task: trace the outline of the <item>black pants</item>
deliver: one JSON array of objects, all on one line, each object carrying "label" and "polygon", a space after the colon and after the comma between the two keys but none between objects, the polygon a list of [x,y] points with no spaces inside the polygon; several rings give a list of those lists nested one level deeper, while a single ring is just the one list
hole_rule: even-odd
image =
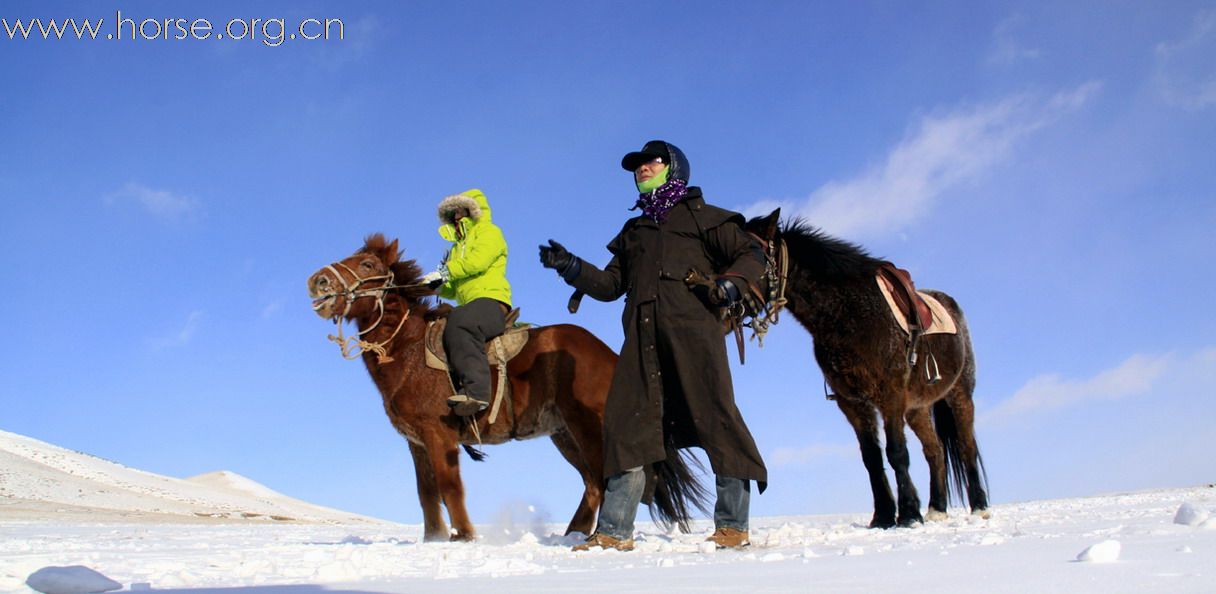
[{"label": "black pants", "polygon": [[450,313],[443,337],[443,342],[456,392],[489,403],[491,396],[490,371],[485,351],[486,342],[502,334],[505,326],[505,315],[503,303],[489,298],[479,298],[457,308]]}]

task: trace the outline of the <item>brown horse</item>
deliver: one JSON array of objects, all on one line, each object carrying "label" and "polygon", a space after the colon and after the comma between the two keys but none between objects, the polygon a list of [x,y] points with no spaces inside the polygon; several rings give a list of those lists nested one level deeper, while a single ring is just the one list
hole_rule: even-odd
[{"label": "brown horse", "polygon": [[[503,412],[493,425],[488,423],[489,412],[476,416],[476,435],[471,424],[452,414],[444,401],[452,392],[446,372],[426,367],[424,339],[427,323],[445,315],[451,307],[431,305],[433,291],[419,284],[420,269],[413,260],[400,262],[396,239],[389,243],[376,233],[354,255],[317,271],[307,282],[316,313],[339,324],[352,319],[358,327],[363,360],[382,396],[384,408],[393,427],[406,438],[415,468],[419,499],[424,515],[424,540],[471,540],[476,537],[465,506],[463,486],[459,472],[459,445],[474,443],[496,444],[548,435],[566,460],[577,469],[585,486],[582,498],[566,532],[592,533],[603,492],[603,410],[617,355],[590,332],[574,325],[557,325],[531,329],[526,347],[508,363],[511,403],[503,403]],[[455,534],[450,534],[441,513],[440,502],[446,507]],[[497,385],[497,371],[492,369],[492,385]],[[478,452],[466,447],[476,460]]]},{"label": "brown horse", "polygon": [[[339,324],[353,319],[360,332],[351,339],[337,338],[346,355],[348,342],[356,342],[366,366],[378,389],[391,424],[406,438],[414,462],[419,499],[424,515],[424,540],[471,540],[476,537],[465,506],[458,456],[461,444],[478,461],[482,455],[467,444],[496,444],[548,435],[566,460],[579,471],[585,490],[566,533],[592,534],[603,493],[603,411],[618,356],[589,331],[575,325],[556,325],[529,329],[529,339],[523,350],[510,361],[507,368],[511,399],[496,423],[489,423],[490,411],[479,414],[473,424],[450,413],[445,399],[453,393],[446,372],[426,366],[424,339],[428,323],[447,315],[451,306],[432,304],[433,291],[420,284],[420,270],[413,260],[401,261],[396,239],[389,243],[376,233],[352,256],[322,268],[308,278],[308,286],[315,313]],[[704,507],[704,491],[682,456],[674,456],[655,464],[647,503],[655,521],[688,531],[692,507]],[[441,504],[446,507],[455,533],[450,535],[442,517]],[[498,385],[497,370],[491,367],[491,385]]]},{"label": "brown horse", "polygon": [[[870,480],[875,509],[870,527],[906,526],[923,521],[918,494],[908,472],[909,456],[904,431],[905,421],[920,440],[930,471],[929,519],[945,518],[952,482],[958,498],[965,488],[972,512],[988,518],[987,479],[974,434],[974,412],[975,362],[967,324],[956,301],[941,291],[924,290],[946,307],[957,326],[957,334],[925,334],[915,344],[916,364],[910,364],[910,336],[899,327],[875,277],[882,262],[855,245],[829,236],[796,218],[778,230],[779,209],[767,216],[750,220],[746,228],[766,242],[782,241],[788,252],[788,274],[786,278],[786,307],[813,337],[815,357],[838,406],[855,431]],[[898,508],[885,472],[876,412],[882,417],[886,456],[894,471],[898,493]],[[934,372],[940,373],[940,379],[933,381]]]}]

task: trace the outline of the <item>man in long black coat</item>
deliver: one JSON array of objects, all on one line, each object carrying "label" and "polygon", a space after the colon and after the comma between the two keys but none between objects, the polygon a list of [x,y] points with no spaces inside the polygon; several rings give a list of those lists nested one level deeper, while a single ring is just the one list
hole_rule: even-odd
[{"label": "man in long black coat", "polygon": [[[652,141],[623,158],[621,167],[634,173],[640,196],[636,205],[643,213],[629,220],[607,247],[614,257],[603,271],[574,256],[554,241],[541,248],[542,265],[556,269],[570,285],[600,301],[612,301],[627,296],[622,320],[625,339],[608,397],[605,414],[605,472],[607,487],[596,533],[575,550],[597,547],[631,550],[634,518],[645,486],[643,467],[673,457],[677,448],[700,446],[706,453],[716,476],[715,533],[708,539],[724,547],[747,546],[750,481],[757,481],[762,492],[767,482],[766,468],[735,403],[723,329],[715,310],[740,300],[742,293],[760,281],[766,264],[760,244],[742,230],[743,216],[706,204],[698,187],[687,186],[690,167],[681,150],[665,141]],[[725,275],[712,288],[690,289],[683,280],[690,270]]]}]

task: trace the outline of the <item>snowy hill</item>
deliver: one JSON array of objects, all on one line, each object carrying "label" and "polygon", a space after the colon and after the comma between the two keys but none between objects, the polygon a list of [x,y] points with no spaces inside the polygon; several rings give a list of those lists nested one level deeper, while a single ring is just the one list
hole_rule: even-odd
[{"label": "snowy hill", "polygon": [[214,472],[186,479],[172,478],[143,471],[5,431],[0,431],[0,519],[49,519],[138,522],[209,521],[339,523],[382,523],[374,519],[315,505],[285,496],[242,476],[226,471]]}]

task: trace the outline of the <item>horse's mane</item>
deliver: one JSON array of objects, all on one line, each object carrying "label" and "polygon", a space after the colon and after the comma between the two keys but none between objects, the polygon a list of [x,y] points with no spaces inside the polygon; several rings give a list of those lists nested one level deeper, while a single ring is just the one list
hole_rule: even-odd
[{"label": "horse's mane", "polygon": [[858,245],[829,235],[797,216],[785,222],[780,233],[787,246],[791,260],[815,275],[830,278],[855,278],[860,279],[872,276],[882,261],[872,256],[863,248]]},{"label": "horse's mane", "polygon": [[393,274],[393,282],[400,287],[389,293],[403,297],[411,308],[420,307],[427,320],[446,316],[451,309],[449,305],[438,303],[438,299],[430,299],[435,295],[433,290],[418,284],[423,276],[422,270],[415,260],[400,260],[401,254],[398,250],[396,239],[390,242],[380,233],[375,233],[366,237],[364,246],[356,253],[366,253],[376,256],[389,267]]}]

